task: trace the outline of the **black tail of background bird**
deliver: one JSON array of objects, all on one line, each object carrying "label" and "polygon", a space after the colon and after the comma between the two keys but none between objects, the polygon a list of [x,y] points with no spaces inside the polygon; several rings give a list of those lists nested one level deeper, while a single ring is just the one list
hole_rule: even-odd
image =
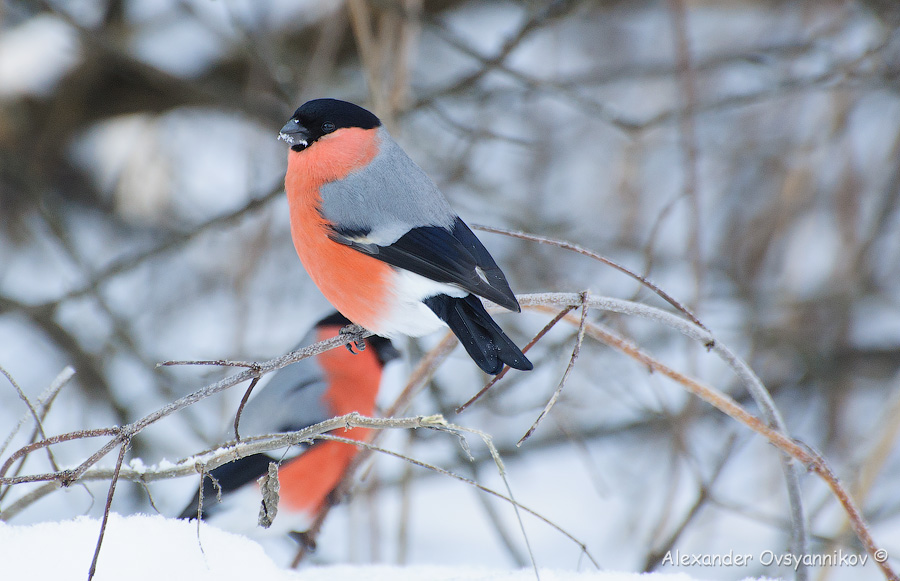
[{"label": "black tail of background bird", "polygon": [[[265,454],[254,454],[220,466],[213,470],[203,478],[203,494],[204,500],[201,518],[206,517],[218,507],[217,496],[220,492],[224,494],[233,491],[251,481],[255,480],[267,472],[269,463],[274,460]],[[177,518],[181,519],[196,519],[198,515],[199,497],[199,492]]]},{"label": "black tail of background bird", "polygon": [[532,369],[533,365],[522,352],[502,330],[485,310],[479,298],[472,294],[462,298],[456,298],[445,295],[440,295],[423,300],[425,304],[442,320],[447,324],[460,341],[470,356],[482,370],[489,374],[497,375],[505,364],[515,369],[527,371]]}]

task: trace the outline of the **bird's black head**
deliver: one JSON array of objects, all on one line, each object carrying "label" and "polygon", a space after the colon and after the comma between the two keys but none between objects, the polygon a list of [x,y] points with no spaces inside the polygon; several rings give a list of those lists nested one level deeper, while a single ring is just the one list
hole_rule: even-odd
[{"label": "bird's black head", "polygon": [[377,116],[363,108],[348,102],[328,98],[309,101],[296,110],[293,115],[280,131],[279,138],[289,144],[294,151],[301,151],[325,135],[343,128],[355,128],[370,129],[378,127],[382,124]]}]

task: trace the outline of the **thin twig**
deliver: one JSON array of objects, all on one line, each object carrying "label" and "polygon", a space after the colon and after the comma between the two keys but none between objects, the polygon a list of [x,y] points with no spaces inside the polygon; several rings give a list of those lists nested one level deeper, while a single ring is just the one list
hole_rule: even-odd
[{"label": "thin twig", "polygon": [[[67,364],[51,383],[47,390],[40,395],[38,399],[38,405],[40,409],[40,414],[41,420],[44,420],[49,412],[51,406],[57,396],[60,392],[76,374],[75,368]],[[0,454],[2,454],[6,447],[0,448]]]},{"label": "thin twig", "polygon": [[[45,419],[56,397],[61,390],[70,380],[75,374],[74,368],[67,365],[57,376],[46,390],[38,396],[37,405],[39,410],[39,416],[42,421]],[[4,453],[22,426],[26,423],[30,416],[29,412],[26,412],[13,429],[0,447],[0,456]],[[36,425],[28,442],[33,443],[37,440],[40,433]],[[2,501],[12,488],[8,486],[0,489],[0,501]],[[24,466],[24,460],[25,456],[23,456],[23,460],[13,473],[14,476],[18,475],[20,471]]]},{"label": "thin twig", "polygon": [[[35,422],[35,425],[42,439],[46,439],[46,435],[43,426],[42,419],[33,405],[27,396],[8,371],[0,365],[0,374],[4,375],[16,391],[20,399],[24,402]],[[51,450],[47,448],[48,459],[53,469],[58,471],[59,469]]]},{"label": "thin twig", "polygon": [[[321,438],[350,444],[362,447],[371,452],[376,452],[398,458],[413,465],[422,467],[442,475],[456,479],[511,504],[517,512],[521,510],[530,514],[561,533],[579,546],[582,552],[596,568],[600,569],[600,565],[590,553],[586,545],[561,527],[527,506],[521,504],[513,498],[505,474],[505,469],[490,436],[480,431],[451,424],[444,422],[442,416],[431,416],[420,418],[423,422],[421,426],[458,435],[462,433],[469,433],[489,438],[484,442],[490,451],[493,460],[501,471],[501,477],[507,488],[508,495],[504,495],[470,479],[450,471],[372,444],[364,442],[327,434],[321,436]],[[532,558],[532,564],[536,565],[529,545],[528,550]],[[523,524],[519,517],[520,526]],[[436,421],[440,417],[440,422]]]},{"label": "thin twig", "polygon": [[703,264],[701,251],[700,234],[701,222],[698,179],[698,150],[695,112],[697,105],[697,87],[688,31],[687,11],[684,0],[668,0],[674,34],[677,63],[678,79],[681,86],[682,102],[677,114],[679,123],[680,145],[683,154],[684,176],[682,196],[688,198],[691,220],[688,244],[695,286],[695,298],[693,308],[697,309],[703,289]]},{"label": "thin twig", "polygon": [[[571,305],[566,307],[561,311],[536,334],[522,349],[523,353],[527,353],[531,348],[535,344],[548,332],[567,314],[576,307]],[[464,403],[455,409],[456,414],[461,413],[476,401],[482,397],[490,388],[506,375],[510,368],[509,366],[504,366],[500,373],[489,380],[482,389],[480,389],[477,393]]]},{"label": "thin twig", "polygon": [[[440,342],[420,359],[418,364],[410,375],[406,385],[394,402],[384,414],[386,418],[393,418],[404,413],[417,393],[418,394],[440,365],[456,346],[457,340],[453,334],[448,332]],[[333,503],[325,503],[321,508],[304,535],[305,542],[299,546],[291,565],[295,569],[306,556],[311,546],[313,546],[324,522],[333,507]],[[348,489],[358,470],[369,458],[371,454],[369,450],[365,449],[354,456],[335,488],[339,493]],[[376,444],[380,439],[380,432],[373,432],[367,438],[366,443]]]},{"label": "thin twig", "polygon": [[[37,400],[37,407],[40,411],[39,416],[42,421],[45,418],[51,403],[62,387],[74,376],[75,370],[70,366],[66,366],[43,393],[40,394]],[[15,436],[32,415],[29,409],[20,419],[0,446],[0,456],[4,453]],[[33,437],[31,441],[35,441]]]},{"label": "thin twig", "polygon": [[545,237],[524,232],[473,224],[472,229],[505,235],[511,237],[555,246],[581,254],[608,265],[634,279],[648,288],[684,315],[700,328],[708,331],[707,327],[686,307],[645,277],[632,271],[610,259],[588,249],[567,241]]},{"label": "thin twig", "polygon": [[[859,509],[852,498],[821,455],[790,438],[777,427],[773,428],[745,410],[732,398],[682,374],[660,363],[629,342],[595,324],[588,323],[587,333],[606,344],[623,352],[650,368],[678,382],[690,392],[766,438],[782,452],[801,463],[824,480],[842,506],[859,540],[877,563],[888,580],[895,581],[900,580],[886,560],[881,558],[884,554],[875,542]],[[689,336],[703,339],[728,362],[736,369],[743,369],[743,363],[728,350],[717,344],[702,330],[694,328],[690,332],[688,327],[675,323],[674,326]],[[534,304],[571,304],[580,299],[579,295],[570,294],[567,301],[563,301],[561,296],[533,295],[518,297],[522,307]],[[637,313],[641,311],[655,320],[669,320],[678,318],[662,311],[633,303],[629,306],[621,304],[610,310]],[[612,299],[597,300],[591,298],[592,308],[597,308],[601,302],[611,306],[619,301]],[[753,381],[745,376],[741,380]]]},{"label": "thin twig", "polygon": [[581,316],[575,344],[566,369],[557,386],[555,391],[529,429],[516,443],[517,447],[522,445],[525,441],[531,437],[544,417],[548,414],[560,396],[565,385],[579,355],[583,341],[585,332],[585,325],[588,309],[587,303],[589,295],[588,291],[582,292]]},{"label": "thin twig", "polygon": [[[400,475],[397,495],[400,499],[400,505],[396,520],[397,524],[396,543],[397,552],[394,562],[398,565],[407,565],[410,540],[410,525],[412,513],[412,499],[413,465],[405,463]],[[404,455],[411,456],[415,440],[415,432],[408,431],[403,442],[404,448]],[[481,494],[478,498],[484,498]],[[431,382],[432,387],[435,382]]]},{"label": "thin twig", "polygon": [[[540,581],[540,576],[537,563],[521,516],[518,503],[514,498],[506,473],[505,467],[490,435],[484,432],[470,428],[465,430],[479,436],[488,448],[492,458],[497,468],[499,476],[503,482],[507,492],[508,497],[514,509],[526,546],[536,579]],[[581,335],[583,338],[583,331]]]},{"label": "thin twig", "polygon": [[250,383],[242,398],[235,416],[233,425],[235,438],[238,441],[242,440],[239,433],[239,425],[242,414],[252,392],[258,383],[260,378],[256,376]]},{"label": "thin twig", "polygon": [[[7,478],[5,475],[11,466],[18,458],[23,457],[36,450],[54,445],[63,442],[94,437],[109,436],[115,436],[118,432],[118,428],[101,428],[95,429],[79,430],[50,437],[24,446],[11,454],[0,468],[0,484],[4,484],[8,485],[34,481],[25,477]],[[57,471],[60,472],[70,472],[68,471]]]},{"label": "thin twig", "polygon": [[[485,495],[476,495],[487,519],[516,568],[524,568],[530,563],[520,550],[516,540],[507,528],[491,498]],[[481,479],[481,466],[487,459],[483,456],[477,459],[468,446],[460,445],[455,448],[456,463],[462,469],[468,469],[469,477],[476,481]],[[445,416],[453,411],[447,402],[447,394],[438,381],[430,381],[429,386],[429,396],[434,399],[438,410]],[[401,481],[400,484],[410,488],[410,483]],[[511,450],[512,455],[519,450]],[[415,436],[411,432],[409,436]],[[498,448],[498,454],[502,456]]]},{"label": "thin twig", "polygon": [[258,369],[259,363],[255,362],[239,361],[224,359],[217,360],[171,360],[158,363],[156,367],[177,366],[210,366],[233,367],[239,367],[249,369]]},{"label": "thin twig", "polygon": [[664,542],[660,546],[648,553],[644,563],[643,572],[647,573],[656,570],[664,559],[666,554],[670,552],[689,525],[696,517],[704,505],[711,499],[712,489],[730,458],[737,439],[732,435],[727,441],[720,459],[713,468],[712,473],[707,482],[700,482],[697,498],[680,523]]},{"label": "thin twig", "polygon": [[35,449],[74,439],[110,435],[115,437],[74,469],[59,472],[65,475],[62,485],[67,485],[76,480],[89,468],[124,441],[126,437],[131,437],[161,419],[212,395],[239,384],[327,350],[361,340],[372,334],[367,331],[357,333],[346,333],[294,351],[286,355],[255,365],[250,369],[223,379],[170,403],[135,422],[121,428],[109,428],[94,430],[82,430],[48,438],[17,450],[0,468],[0,484],[12,484],[54,479],[41,475],[26,477],[10,478],[4,477],[10,465],[17,458]]},{"label": "thin twig", "polygon": [[131,438],[127,438],[121,445],[114,472],[111,479],[97,542],[88,574],[88,581],[92,580],[95,574],[100,551],[111,511],[111,506],[116,486],[127,449]]},{"label": "thin twig", "polygon": [[29,311],[40,310],[55,307],[72,299],[78,298],[94,292],[102,284],[109,279],[136,268],[145,261],[156,256],[179,248],[198,237],[205,232],[236,223],[247,214],[263,207],[283,194],[283,186],[280,182],[263,196],[252,199],[243,206],[232,212],[215,217],[183,234],[178,234],[168,237],[165,242],[148,249],[115,261],[96,273],[84,286],[72,290],[50,301],[35,305],[22,305],[22,309]]},{"label": "thin twig", "polygon": [[[208,474],[220,466],[249,455],[270,452],[303,443],[307,443],[330,431],[344,428],[357,427],[384,429],[392,428],[401,429],[423,427],[422,417],[384,419],[364,417],[355,412],[343,416],[335,417],[294,432],[278,433],[244,438],[239,442],[233,440],[223,443],[221,447],[171,463],[167,462],[163,469],[152,466],[132,467],[121,467],[118,478],[132,481],[149,482],[193,475],[202,472]],[[115,472],[108,468],[91,468],[79,475],[79,481],[109,480]],[[69,471],[63,470],[42,480],[51,481],[58,488],[60,477]],[[5,510],[0,520],[7,520],[7,514]]]}]

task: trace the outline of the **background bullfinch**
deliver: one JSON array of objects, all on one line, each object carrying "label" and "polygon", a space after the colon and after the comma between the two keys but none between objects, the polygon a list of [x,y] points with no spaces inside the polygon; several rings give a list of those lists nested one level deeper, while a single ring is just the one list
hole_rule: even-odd
[{"label": "background bullfinch", "polygon": [[[333,349],[283,368],[245,406],[239,427],[242,437],[298,430],[330,418],[355,411],[367,416],[373,415],[384,365],[400,355],[388,339],[373,335],[366,339],[366,349],[355,353],[343,348]],[[358,449],[353,445],[331,441],[317,441],[293,458],[282,462],[279,468],[280,496],[279,511],[293,513],[293,518],[279,520],[291,525],[299,520],[302,527],[313,519],[341,478]],[[218,485],[209,477],[204,478],[202,518],[228,510],[228,496],[237,497],[236,491],[245,490],[258,501],[262,497],[255,480],[267,472],[269,463],[284,458],[282,453],[273,456],[258,454],[245,457],[217,468],[210,473]],[[318,322],[297,348],[335,336],[350,321],[336,312]],[[198,516],[199,491],[178,518],[194,519]],[[364,427],[340,431],[339,436],[363,441],[370,431]],[[236,517],[255,524],[255,514],[244,513]],[[216,502],[219,489],[224,503]]]},{"label": "background bullfinch", "polygon": [[475,362],[487,373],[499,374],[504,363],[515,369],[531,370],[532,364],[485,311],[479,296],[518,313],[521,309],[500,268],[476,236],[454,212],[432,180],[401,149],[374,114],[354,104],[334,99],[315,99],[298,108],[278,136],[290,145],[285,183],[294,245],[309,275],[329,302],[350,320],[379,335],[389,337],[401,334],[420,337],[447,324]]}]

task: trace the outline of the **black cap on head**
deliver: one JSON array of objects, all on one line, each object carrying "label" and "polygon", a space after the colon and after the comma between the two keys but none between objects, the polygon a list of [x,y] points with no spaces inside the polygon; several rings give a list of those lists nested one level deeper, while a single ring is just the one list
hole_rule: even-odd
[{"label": "black cap on head", "polygon": [[367,110],[352,103],[335,99],[324,98],[309,101],[297,109],[279,134],[279,138],[290,144],[295,151],[301,151],[324,135],[342,128],[353,128],[372,129],[382,125],[377,116]]},{"label": "black cap on head", "polygon": [[332,122],[336,128],[355,127],[366,129],[378,127],[381,123],[377,116],[365,109],[353,103],[329,98],[322,98],[308,101],[296,110],[291,119],[297,119],[306,124],[308,129],[313,130],[315,122]]}]

